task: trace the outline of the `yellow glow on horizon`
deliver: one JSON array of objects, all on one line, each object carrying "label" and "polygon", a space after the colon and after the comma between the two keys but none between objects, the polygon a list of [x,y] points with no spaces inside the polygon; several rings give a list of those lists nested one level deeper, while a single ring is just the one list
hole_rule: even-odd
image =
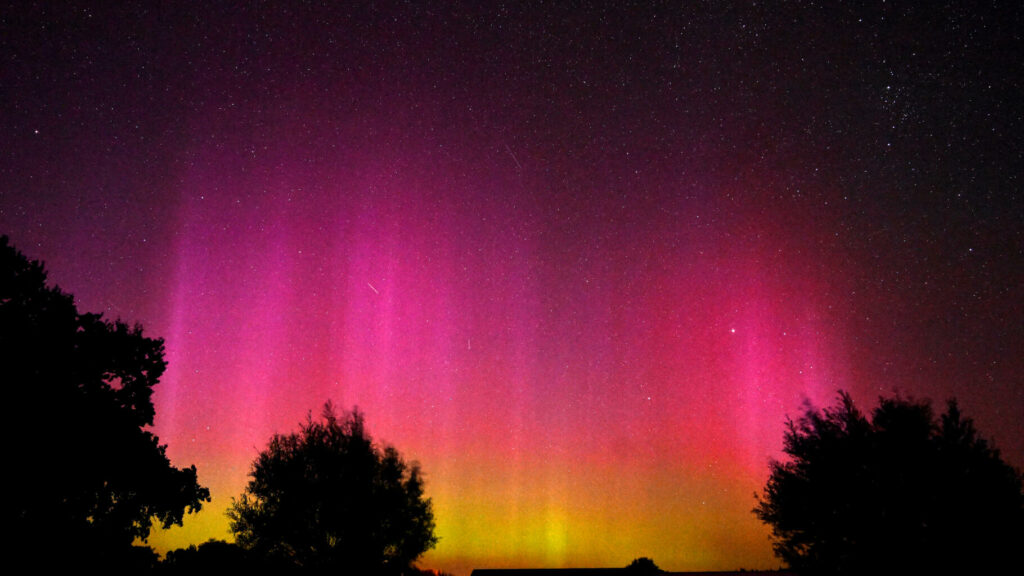
[{"label": "yellow glow on horizon", "polygon": [[[508,466],[494,459],[463,459],[456,462],[430,462],[427,492],[433,503],[438,545],[419,560],[418,566],[467,576],[473,568],[620,567],[643,555],[669,571],[779,567],[778,561],[772,556],[767,529],[753,516],[754,495],[764,481],[755,475],[722,469],[651,468],[631,470],[629,474],[616,473],[616,462],[578,461],[571,470],[560,463],[536,460]],[[214,539],[233,541],[226,512],[232,499],[216,498],[199,513],[186,517],[184,526],[153,530],[147,543],[161,553]]]},{"label": "yellow glow on horizon", "polygon": [[[552,465],[539,465],[525,477],[489,477],[474,466],[473,481],[459,481],[459,491],[432,483],[432,492],[439,543],[418,564],[464,575],[474,568],[621,567],[640,556],[650,557],[665,570],[699,570],[779,567],[771,552],[767,529],[751,513],[759,480],[732,472],[718,476],[695,471],[654,469],[617,476],[612,467],[588,464],[569,473]],[[746,553],[736,556],[737,542]]]},{"label": "yellow glow on horizon", "polygon": [[154,526],[145,544],[152,547],[163,557],[168,551],[204,543],[211,539],[223,540],[231,542],[235,539],[230,532],[229,521],[226,512],[230,504],[230,498],[213,498],[211,502],[205,504],[200,512],[188,515],[184,519],[182,527],[176,525],[166,529],[158,526]]}]

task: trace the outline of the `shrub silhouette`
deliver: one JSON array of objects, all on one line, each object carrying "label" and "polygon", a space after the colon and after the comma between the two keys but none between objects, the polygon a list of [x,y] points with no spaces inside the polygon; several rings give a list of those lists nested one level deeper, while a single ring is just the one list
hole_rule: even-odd
[{"label": "shrub silhouette", "polygon": [[625,569],[636,575],[657,574],[662,571],[652,559],[645,557],[641,557],[633,560]]},{"label": "shrub silhouette", "polygon": [[[10,549],[52,568],[103,564],[107,568],[137,568],[155,563],[150,551],[131,546],[135,538],[146,539],[154,517],[163,525],[180,524],[186,511],[198,510],[210,494],[197,483],[196,468],[178,469],[171,465],[156,437],[145,428],[153,423],[152,389],[165,369],[162,340],[144,337],[140,327],[131,328],[120,322],[105,322],[100,315],[78,313],[71,296],[47,285],[44,266],[25,257],[4,237],[0,238],[0,369],[3,375],[5,400],[4,435],[8,440],[4,465],[8,494],[4,504]],[[59,537],[64,549],[61,555],[52,554],[52,541]]]},{"label": "shrub silhouette", "polygon": [[955,401],[950,401],[944,414],[936,421],[929,403],[898,398],[882,398],[869,420],[859,412],[848,394],[840,393],[838,406],[819,411],[808,406],[799,421],[789,421],[783,448],[789,459],[771,463],[771,475],[754,511],[760,519],[772,526],[776,554],[798,572],[815,574],[980,573],[1009,565],[1024,534],[1024,503],[1020,473],[1001,459],[998,451],[977,435],[971,420],[963,418]]},{"label": "shrub silhouette", "polygon": [[169,551],[161,566],[162,574],[220,574],[258,572],[266,572],[268,567],[251,561],[246,552],[235,544],[220,540],[212,539],[197,546],[192,544],[186,548]]},{"label": "shrub silhouette", "polygon": [[245,493],[233,503],[228,515],[238,544],[259,557],[314,571],[343,570],[366,574],[399,574],[412,571],[411,563],[436,543],[431,501],[423,495],[423,485],[418,464],[407,465],[393,447],[377,448],[366,431],[363,416],[357,409],[338,417],[328,402],[319,421],[308,419],[297,434],[275,435],[253,465]]}]

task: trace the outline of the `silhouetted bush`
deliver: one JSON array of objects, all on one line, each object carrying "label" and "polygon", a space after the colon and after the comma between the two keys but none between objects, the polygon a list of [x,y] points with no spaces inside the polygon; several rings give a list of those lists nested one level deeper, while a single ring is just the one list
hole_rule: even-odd
[{"label": "silhouetted bush", "polygon": [[265,572],[268,567],[252,560],[245,550],[235,544],[219,540],[212,539],[198,546],[190,545],[189,547],[168,552],[162,564],[162,574],[223,574],[250,573],[256,571]]},{"label": "silhouetted bush", "polygon": [[[151,549],[131,546],[135,539],[147,537],[154,517],[163,525],[180,524],[186,511],[198,510],[210,494],[197,483],[195,468],[173,468],[157,438],[145,428],[153,423],[152,389],[165,369],[163,341],[144,337],[141,328],[106,322],[99,315],[78,313],[71,296],[47,286],[44,266],[21,255],[4,236],[0,241],[0,369],[4,385],[4,477],[8,496],[3,502],[7,545],[19,556],[34,557],[39,569],[94,566],[137,568],[155,563]],[[62,553],[53,554],[53,542],[61,541]]]},{"label": "silhouetted bush", "polygon": [[838,406],[819,411],[807,406],[802,419],[789,422],[783,448],[789,459],[771,464],[771,476],[754,512],[772,527],[776,553],[793,568],[807,574],[879,574],[980,573],[1011,565],[1024,538],[1024,499],[1020,473],[1001,459],[998,451],[977,435],[971,420],[962,417],[955,401],[950,401],[945,413],[936,420],[928,403],[896,398],[882,398],[869,420],[857,410],[849,395],[841,392]]},{"label": "silhouetted bush", "polygon": [[632,573],[638,575],[657,574],[662,571],[652,559],[645,557],[635,558],[626,568]]},{"label": "silhouetted bush", "polygon": [[418,464],[407,465],[393,447],[377,448],[365,430],[362,414],[357,411],[345,413],[339,420],[329,403],[325,406],[321,421],[306,420],[299,433],[274,436],[254,464],[246,491],[230,508],[231,527],[239,545],[261,558],[283,562],[312,571],[344,570],[356,574],[399,574],[410,571],[412,563],[436,542],[430,499],[423,496],[423,487]]}]

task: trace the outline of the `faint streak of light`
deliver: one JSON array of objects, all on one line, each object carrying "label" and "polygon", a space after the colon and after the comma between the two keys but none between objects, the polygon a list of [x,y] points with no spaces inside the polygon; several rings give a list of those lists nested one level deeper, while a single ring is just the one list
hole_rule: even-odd
[{"label": "faint streak of light", "polygon": [[371,283],[367,282],[367,284],[372,291],[376,294],[379,295],[380,293]]},{"label": "faint streak of light", "polygon": [[522,167],[516,156],[512,150],[510,148],[506,142],[504,145],[507,151],[514,161],[516,165],[519,170],[522,170]]}]

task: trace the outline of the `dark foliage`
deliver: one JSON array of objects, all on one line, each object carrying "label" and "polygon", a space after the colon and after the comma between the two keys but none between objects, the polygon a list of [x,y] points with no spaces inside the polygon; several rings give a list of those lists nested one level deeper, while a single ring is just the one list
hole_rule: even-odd
[{"label": "dark foliage", "polygon": [[410,572],[412,563],[436,543],[430,499],[424,497],[420,472],[417,464],[407,465],[393,447],[377,448],[365,430],[363,416],[356,410],[337,417],[329,403],[325,406],[321,421],[306,420],[299,433],[274,436],[254,464],[246,491],[233,505],[229,513],[232,529],[240,546],[269,561],[283,561],[310,571],[344,570],[361,574],[397,574]]},{"label": "dark foliage", "polygon": [[266,565],[258,563],[251,559],[245,550],[233,543],[212,539],[198,546],[191,545],[186,548],[170,551],[162,563],[161,568],[161,574],[231,574],[238,573],[271,572]]},{"label": "dark foliage", "polygon": [[662,572],[652,559],[645,557],[641,557],[634,560],[625,568],[634,574],[656,574]]},{"label": "dark foliage", "polygon": [[[146,539],[154,518],[163,525],[180,524],[186,511],[198,510],[210,495],[197,481],[195,468],[174,469],[155,435],[145,429],[153,420],[152,388],[165,369],[162,341],[143,337],[141,328],[106,322],[99,315],[78,313],[71,296],[47,286],[44,266],[21,255],[4,236],[0,241],[0,357],[5,397],[4,435],[8,440],[4,469],[9,497],[4,500],[4,519],[9,531],[6,542],[17,555],[36,556],[43,565],[73,564],[78,567],[101,562],[108,567],[140,568],[155,561],[149,549],[131,546],[136,538]],[[54,539],[68,549],[58,556],[51,553]]]},{"label": "dark foliage", "polygon": [[962,417],[955,401],[949,401],[946,412],[936,419],[928,403],[896,398],[882,398],[869,419],[857,410],[848,394],[841,392],[838,406],[819,411],[807,406],[803,418],[789,423],[783,446],[789,460],[771,463],[771,476],[754,512],[773,529],[776,553],[794,569],[810,574],[982,573],[1011,565],[1024,538],[1024,498],[1020,473],[1001,459],[998,451],[978,435],[971,420]]}]

